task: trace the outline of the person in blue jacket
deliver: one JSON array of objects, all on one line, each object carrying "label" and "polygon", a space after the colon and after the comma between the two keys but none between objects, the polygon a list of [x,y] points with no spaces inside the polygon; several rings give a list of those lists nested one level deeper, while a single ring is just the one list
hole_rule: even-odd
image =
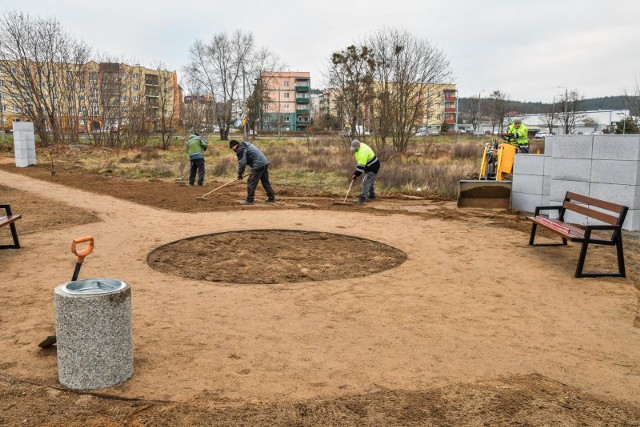
[{"label": "person in blue jacket", "polygon": [[231,140],[229,145],[236,155],[238,160],[238,169],[237,176],[238,180],[242,180],[246,166],[250,166],[251,170],[247,184],[247,198],[240,204],[251,205],[254,203],[255,192],[259,181],[267,193],[266,203],[275,203],[275,193],[270,183],[268,170],[269,166],[269,161],[265,155],[253,144],[249,142],[239,142],[235,140]]}]

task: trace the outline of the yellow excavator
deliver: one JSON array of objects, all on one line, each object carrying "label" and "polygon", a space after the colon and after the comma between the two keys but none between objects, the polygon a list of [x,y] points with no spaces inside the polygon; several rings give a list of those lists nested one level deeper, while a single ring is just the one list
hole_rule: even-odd
[{"label": "yellow excavator", "polygon": [[479,172],[479,180],[459,180],[457,206],[460,208],[469,207],[494,208],[509,208],[511,203],[511,182],[510,178],[513,170],[514,158],[517,151],[514,139],[506,135],[501,136],[506,142],[498,144],[497,138],[485,145]]}]

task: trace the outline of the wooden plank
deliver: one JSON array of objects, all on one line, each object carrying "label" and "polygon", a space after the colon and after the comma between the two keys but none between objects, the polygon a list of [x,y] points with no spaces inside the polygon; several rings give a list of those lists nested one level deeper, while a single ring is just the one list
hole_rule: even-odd
[{"label": "wooden plank", "polygon": [[9,216],[6,216],[0,217],[0,226],[2,226],[10,224],[18,220],[19,219],[21,219],[21,215],[13,215]]},{"label": "wooden plank", "polygon": [[586,216],[592,218],[597,219],[608,224],[613,225],[617,225],[619,216],[613,216],[606,213],[589,208],[588,207],[565,201],[562,206],[567,209]]},{"label": "wooden plank", "polygon": [[575,240],[579,240],[584,238],[584,230],[573,225],[556,219],[551,219],[546,217],[540,216],[536,216],[534,217],[527,217],[527,219],[549,230],[565,237],[569,239]]},{"label": "wooden plank", "polygon": [[594,206],[613,212],[617,213],[619,216],[622,212],[624,206],[606,201],[575,193],[567,192],[565,201],[567,199],[573,200],[589,205]]}]

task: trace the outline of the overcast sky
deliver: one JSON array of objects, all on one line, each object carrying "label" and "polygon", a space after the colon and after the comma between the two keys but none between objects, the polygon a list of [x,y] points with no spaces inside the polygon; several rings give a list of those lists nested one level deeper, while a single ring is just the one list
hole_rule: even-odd
[{"label": "overcast sky", "polygon": [[321,76],[333,51],[340,50],[384,26],[407,29],[416,36],[428,40],[445,53],[449,61],[460,96],[486,96],[493,90],[501,90],[515,100],[552,102],[553,96],[565,92],[560,86],[579,90],[586,98],[617,95],[633,91],[640,76],[640,0],[439,0],[261,0],[228,1],[194,0],[109,0],[105,1],[67,0],[0,0],[2,11],[18,10],[44,18],[55,17],[66,31],[85,41],[97,52],[104,52],[130,62],[150,66],[159,60],[177,71],[180,79],[182,69],[189,59],[189,48],[197,38],[208,42],[215,33],[239,29],[253,32],[257,43],[274,51],[291,70],[311,72],[312,88],[322,88]]}]

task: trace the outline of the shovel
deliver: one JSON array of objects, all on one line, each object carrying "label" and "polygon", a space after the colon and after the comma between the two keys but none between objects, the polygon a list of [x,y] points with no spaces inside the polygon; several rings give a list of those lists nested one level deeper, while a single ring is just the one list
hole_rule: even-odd
[{"label": "shovel", "polygon": [[[78,277],[81,267],[85,257],[89,255],[92,251],[94,247],[94,238],[91,236],[85,236],[87,237],[78,238],[73,240],[71,249],[72,253],[78,257],[74,272],[71,280],[76,281]],[[42,348],[48,348],[55,344],[57,340],[56,335],[51,336],[47,336],[47,338],[37,345]],[[76,245],[80,243],[85,243],[85,242],[89,244],[84,250],[78,251]]]},{"label": "shovel", "polygon": [[238,181],[239,180],[233,180],[216,188],[201,196],[197,197],[198,202],[199,201],[203,201],[207,199],[205,198],[212,193],[225,187]]}]

